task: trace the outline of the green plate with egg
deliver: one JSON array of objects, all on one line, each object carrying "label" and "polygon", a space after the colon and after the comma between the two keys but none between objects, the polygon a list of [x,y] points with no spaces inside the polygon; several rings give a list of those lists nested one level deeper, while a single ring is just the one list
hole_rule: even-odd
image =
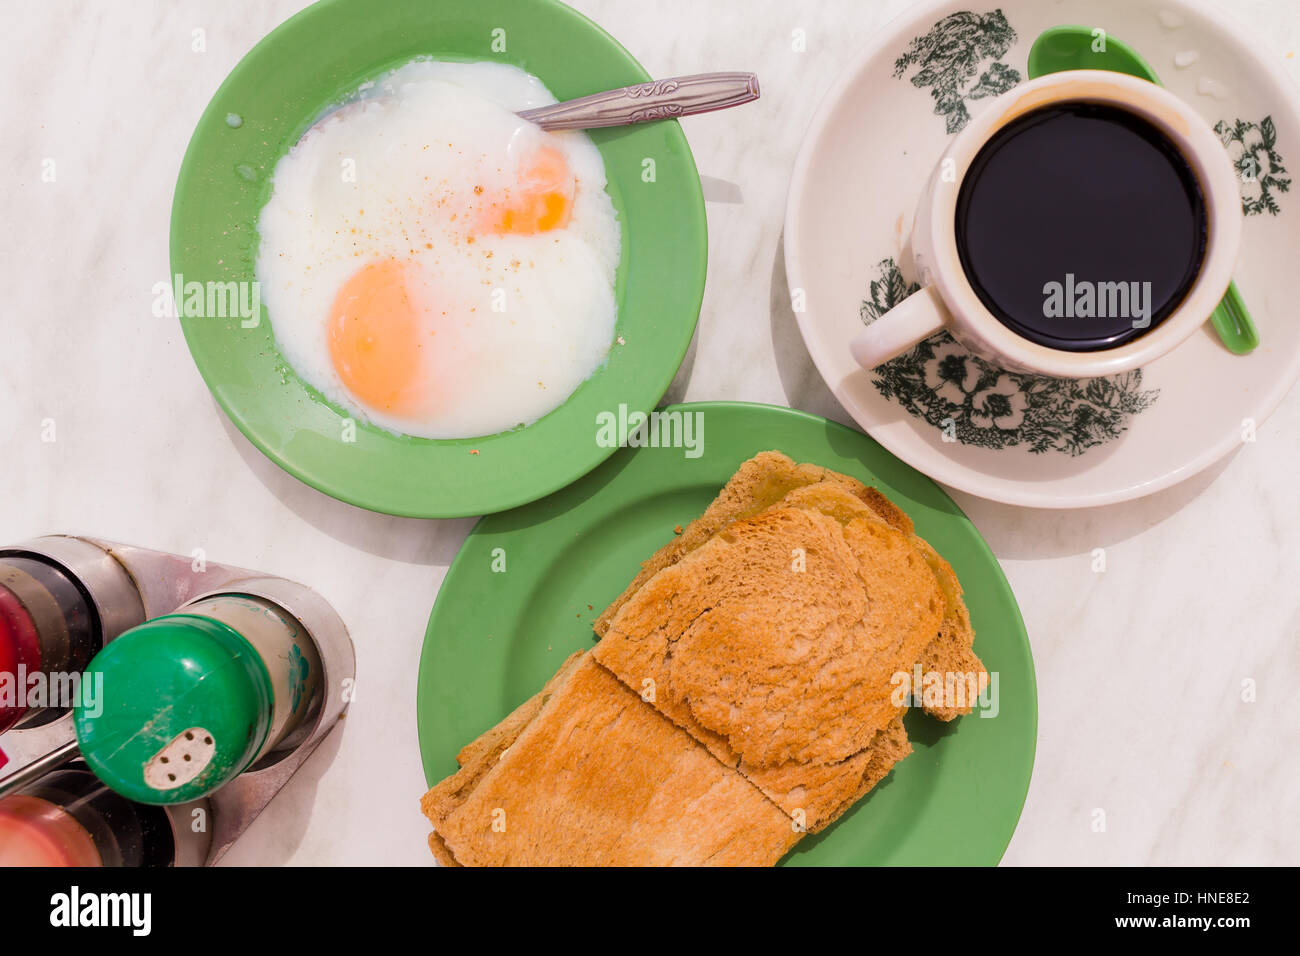
[{"label": "green plate with egg", "polygon": [[403,435],[358,420],[303,380],[279,352],[265,305],[254,310],[259,212],[271,195],[271,177],[277,163],[317,120],[368,81],[417,58],[510,63],[538,77],[559,101],[648,80],[649,76],[622,46],[588,19],[555,0],[323,0],[282,24],[245,56],[219,89],[198,123],[181,168],[173,204],[170,252],[180,322],[196,365],[217,401],[244,435],[281,468],[328,495],[371,510],[414,517],[452,517],[496,512],[539,499],[588,473],[617,449],[601,437],[598,423],[606,414],[651,410],[671,383],[694,333],[705,280],[707,240],[703,198],[693,156],[677,121],[590,132],[601,155],[621,233],[621,257],[616,276],[617,325],[608,358],[563,404],[531,424],[483,437],[434,441]]}]

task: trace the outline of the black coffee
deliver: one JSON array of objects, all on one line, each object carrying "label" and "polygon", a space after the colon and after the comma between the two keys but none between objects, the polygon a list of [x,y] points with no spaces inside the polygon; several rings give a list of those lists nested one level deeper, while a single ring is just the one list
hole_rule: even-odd
[{"label": "black coffee", "polygon": [[1029,113],[1004,127],[981,149],[961,185],[956,218],[957,245],[964,270],[977,296],[1003,324],[1030,340],[1059,350],[1090,351],[1119,346],[1158,326],[1180,304],[1198,274],[1205,252],[1206,216],[1201,189],[1180,151],[1159,129],[1131,113],[1111,106],[1079,103],[1047,107]]}]

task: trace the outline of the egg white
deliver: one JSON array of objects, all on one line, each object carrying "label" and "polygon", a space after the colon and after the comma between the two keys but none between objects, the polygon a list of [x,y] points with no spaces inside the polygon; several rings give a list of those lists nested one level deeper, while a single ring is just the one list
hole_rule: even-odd
[{"label": "egg white", "polygon": [[[271,197],[260,212],[256,271],[279,350],[298,375],[347,412],[394,432],[435,439],[483,436],[532,423],[558,406],[605,361],[612,343],[617,315],[615,276],[621,252],[620,231],[599,151],[583,132],[547,133],[513,115],[516,111],[556,102],[539,80],[515,66],[419,60],[393,71],[362,89],[352,101],[318,121],[274,168]],[[419,364],[433,399],[418,414],[399,416],[368,406],[347,389],[331,362],[327,324],[332,305],[341,287],[363,266],[389,258],[409,262],[422,319]],[[545,144],[561,152],[578,182],[567,226],[533,235],[494,235],[477,232],[473,212],[476,199],[517,185],[517,162]]]}]

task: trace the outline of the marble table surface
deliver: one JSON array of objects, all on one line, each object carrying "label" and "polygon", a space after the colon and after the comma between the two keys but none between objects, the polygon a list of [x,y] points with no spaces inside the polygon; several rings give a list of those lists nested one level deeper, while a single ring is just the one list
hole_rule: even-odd
[{"label": "marble table surface", "polygon": [[[8,296],[0,345],[0,538],[10,541],[57,531],[86,533],[265,570],[306,582],[331,600],[351,629],[358,655],[359,689],[342,734],[333,735],[226,858],[236,864],[431,864],[417,798],[424,792],[414,721],[415,674],[429,608],[472,520],[424,521],[371,514],[323,496],[277,469],[231,426],[203,386],[176,322],[152,314],[153,286],[168,277],[168,215],[179,162],[199,113],[226,74],[257,40],[303,5],[299,0],[134,0],[131,4],[3,0],[2,78],[0,284]],[[1299,864],[1300,728],[1289,687],[1300,682],[1300,493],[1300,391],[1296,389],[1242,451],[1180,486],[1136,502],[1077,512],[1028,511],[954,494],[1000,558],[1023,610],[1037,667],[1040,715],[1037,761],[1024,811],[1005,864]],[[656,4],[576,0],[573,4],[622,40],[653,76],[738,68],[760,72],[765,96],[757,105],[685,124],[709,199],[710,273],[696,341],[668,397],[675,400],[735,399],[789,405],[848,422],[809,361],[784,303],[772,301],[788,178],[812,107],[859,48],[907,0],[657,0]],[[1261,49],[1300,77],[1300,7],[1291,0],[1217,0],[1225,12],[1255,29]],[[1106,548],[1108,571],[1093,573],[1090,553]],[[805,30],[807,50],[792,51],[793,30]],[[47,419],[56,422],[56,441],[41,440]],[[41,181],[47,159],[55,161],[55,182]],[[1255,681],[1255,700],[1242,700],[1246,680]]]}]

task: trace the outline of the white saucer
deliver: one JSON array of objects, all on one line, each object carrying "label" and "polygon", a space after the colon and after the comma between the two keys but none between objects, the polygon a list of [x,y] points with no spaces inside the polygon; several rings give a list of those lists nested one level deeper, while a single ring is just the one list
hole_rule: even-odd
[{"label": "white saucer", "polygon": [[[823,102],[811,125],[793,174],[785,227],[786,268],[801,332],[814,363],[838,399],[867,432],[895,455],[944,484],[990,499],[1031,507],[1078,508],[1123,501],[1158,491],[1194,475],[1249,439],[1300,376],[1300,323],[1295,317],[1300,239],[1300,188],[1291,191],[1292,169],[1300,170],[1300,92],[1279,64],[1257,58],[1251,40],[1223,17],[1188,0],[1017,0],[973,8],[949,0],[913,10],[889,24]],[[1085,382],[1005,373],[972,357],[943,333],[871,374],[855,365],[847,345],[855,332],[915,288],[897,267],[924,181],[952,135],[994,95],[1025,79],[1028,49],[1043,30],[1063,23],[1096,26],[1133,47],[1156,70],[1165,86],[1195,107],[1218,131],[1241,168],[1255,168],[1254,181],[1242,181],[1245,233],[1235,278],[1259,329],[1262,345],[1248,357],[1230,354],[1209,324],[1179,349],[1137,373]]]}]

